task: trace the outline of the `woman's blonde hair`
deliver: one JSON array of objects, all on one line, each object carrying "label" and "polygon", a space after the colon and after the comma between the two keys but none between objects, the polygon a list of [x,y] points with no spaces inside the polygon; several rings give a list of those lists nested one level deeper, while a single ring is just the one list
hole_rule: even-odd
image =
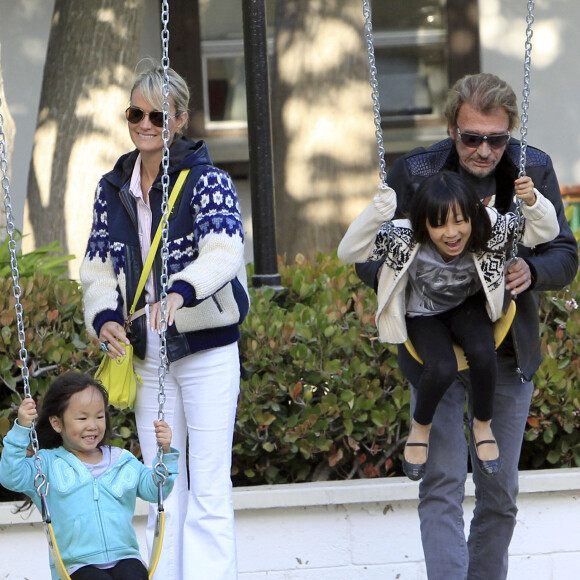
[{"label": "woman's blonde hair", "polygon": [[[157,110],[162,110],[163,100],[164,70],[161,63],[151,58],[145,58],[138,63],[136,69],[136,74],[130,94],[133,95],[134,89],[139,89],[140,93],[150,106]],[[172,99],[175,107],[175,113],[177,117],[188,110],[190,95],[189,89],[185,80],[177,73],[169,67],[167,71],[169,83],[169,95]],[[187,125],[187,121],[181,129],[180,134],[184,130]]]}]

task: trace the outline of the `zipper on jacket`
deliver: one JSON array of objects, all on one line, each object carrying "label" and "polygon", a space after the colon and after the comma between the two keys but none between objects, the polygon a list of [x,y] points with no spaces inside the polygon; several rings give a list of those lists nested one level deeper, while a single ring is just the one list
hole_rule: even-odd
[{"label": "zipper on jacket", "polygon": [[93,484],[93,496],[95,503],[95,508],[97,513],[99,524],[99,528],[104,552],[109,556],[108,546],[107,542],[106,535],[99,503],[100,495],[98,481],[97,479],[94,479]]},{"label": "zipper on jacket", "polygon": [[526,382],[526,379],[522,369],[521,368],[519,353],[519,349],[518,347],[516,334],[512,326],[510,330],[514,352],[515,359],[516,363],[516,371],[519,377],[522,384]]},{"label": "zipper on jacket", "polygon": [[[122,204],[125,208],[134,226],[136,231],[138,232],[138,220],[136,214],[125,197],[123,190],[122,188],[119,192],[119,197]],[[127,195],[131,195],[129,192]]]},{"label": "zipper on jacket", "polygon": [[218,309],[220,313],[223,313],[223,309],[218,300],[215,294],[211,296]]}]

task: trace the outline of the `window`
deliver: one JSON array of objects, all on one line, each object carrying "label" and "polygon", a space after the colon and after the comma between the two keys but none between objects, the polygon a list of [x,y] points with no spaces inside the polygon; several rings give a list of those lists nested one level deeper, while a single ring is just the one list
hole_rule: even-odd
[{"label": "window", "polygon": [[[201,45],[202,53],[202,71],[204,82],[204,112],[207,130],[246,128],[246,106],[245,73],[243,54],[242,8],[240,0],[200,0]],[[275,4],[275,0],[266,0],[267,20],[270,26],[269,37],[272,38],[274,32],[273,28]]]},{"label": "window", "polygon": [[[394,154],[438,140],[444,135],[445,127],[443,108],[449,84],[467,73],[479,72],[478,0],[371,0],[374,46],[380,102],[380,110],[387,151]],[[198,0],[200,13],[203,102],[204,129],[217,137],[245,133],[247,127],[246,114],[245,70],[243,56],[242,3],[238,0]],[[266,0],[268,31],[272,51],[276,0]]]},{"label": "window", "polygon": [[480,72],[478,5],[477,0],[407,0],[403,2],[395,0],[373,0],[372,5],[373,32],[381,117],[388,163],[400,154],[419,146],[426,146],[445,136],[446,126],[443,109],[449,86],[465,74]]},{"label": "window", "polygon": [[395,0],[379,1],[375,0],[372,4],[372,13],[374,45],[382,118],[401,119],[418,116],[440,117],[447,88],[447,31],[445,25],[445,2],[441,0],[408,0],[403,3]]}]

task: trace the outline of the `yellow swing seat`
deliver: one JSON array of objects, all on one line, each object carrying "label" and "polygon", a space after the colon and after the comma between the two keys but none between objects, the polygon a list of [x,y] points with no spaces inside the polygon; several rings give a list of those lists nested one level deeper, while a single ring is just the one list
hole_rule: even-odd
[{"label": "yellow swing seat", "polygon": [[154,539],[149,563],[148,574],[150,580],[152,578],[157,567],[160,558],[163,541],[165,524],[165,512],[162,508],[158,509],[154,534]]},{"label": "yellow swing seat", "polygon": [[[162,549],[165,525],[165,513],[162,503],[162,496],[160,491],[160,505],[158,505],[157,517],[154,532],[154,539],[148,569],[148,576],[150,580],[153,577],[159,561]],[[44,526],[47,538],[49,549],[53,564],[60,580],[71,580],[61,557],[53,527],[50,518],[45,510],[43,517]],[[44,496],[42,499],[44,505],[44,509],[48,510]]]},{"label": "yellow swing seat", "polygon": [[70,577],[61,558],[53,528],[50,521],[45,521],[44,524],[46,534],[49,548],[49,552],[58,575],[61,580],[70,580]]},{"label": "yellow swing seat", "polygon": [[[165,522],[165,511],[158,511],[157,516],[154,534],[154,540],[149,564],[148,575],[149,579],[152,578],[158,564],[160,558],[163,541]],[[52,525],[51,523],[45,521],[44,525],[51,557],[57,573],[61,580],[71,580],[62,560]]]},{"label": "yellow swing seat", "polygon": [[[494,323],[494,336],[496,350],[505,338],[510,328],[516,313],[516,305],[514,300],[510,300],[509,306],[507,312]],[[458,369],[460,372],[469,368],[463,349],[458,345],[454,343],[454,349],[457,359]],[[406,348],[413,358],[423,365],[423,362],[409,339],[405,343]]]}]

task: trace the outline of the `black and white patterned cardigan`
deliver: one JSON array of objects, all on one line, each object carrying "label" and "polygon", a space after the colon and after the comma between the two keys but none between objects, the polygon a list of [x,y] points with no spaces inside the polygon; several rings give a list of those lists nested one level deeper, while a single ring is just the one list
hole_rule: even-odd
[{"label": "black and white patterned cardigan", "polygon": [[[378,306],[376,320],[380,342],[403,343],[407,340],[405,318],[405,292],[409,267],[418,253],[420,245],[415,241],[409,220],[405,219],[392,220],[396,209],[396,195],[393,189],[381,185],[376,196],[350,226],[338,248],[338,257],[349,264],[385,259],[379,280],[377,294]],[[488,245],[490,250],[472,254],[475,265],[487,299],[487,310],[492,322],[500,318],[504,301],[506,246],[512,238],[517,225],[517,217],[514,213],[500,214],[493,208],[487,208],[492,226],[492,232]],[[554,205],[535,189],[537,199],[533,206],[522,205],[523,218],[519,233],[520,242],[529,247],[552,240],[559,234],[559,227]]]}]

